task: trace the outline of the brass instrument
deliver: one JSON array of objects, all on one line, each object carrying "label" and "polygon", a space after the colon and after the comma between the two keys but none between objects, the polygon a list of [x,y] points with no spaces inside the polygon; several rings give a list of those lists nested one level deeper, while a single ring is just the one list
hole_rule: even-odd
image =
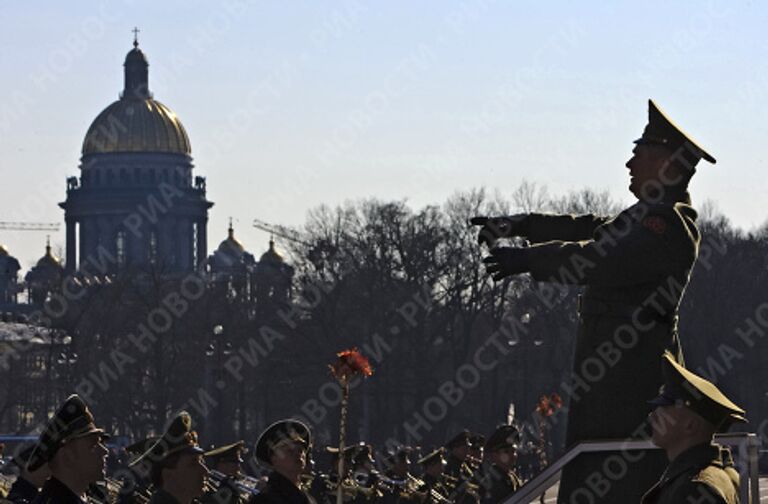
[{"label": "brass instrument", "polygon": [[428,485],[425,481],[409,473],[408,476],[406,488],[409,493],[409,495],[417,499],[421,502],[425,502],[428,500],[435,503],[446,504],[452,504],[452,502],[449,498],[438,491],[434,486],[430,487],[428,491],[418,490]]},{"label": "brass instrument", "polygon": [[[379,498],[384,496],[381,488],[375,484],[372,486],[363,486],[357,478],[347,477],[342,480],[340,484],[341,486],[343,501],[351,501],[361,496],[369,500],[374,497]],[[331,495],[335,495],[339,487],[339,483],[332,479],[331,475],[322,475],[326,486],[326,492]]]},{"label": "brass instrument", "polygon": [[317,475],[314,471],[309,472],[305,472],[300,475],[300,488],[302,491],[309,492],[315,479]]},{"label": "brass instrument", "polygon": [[481,457],[476,457],[470,454],[468,454],[466,458],[465,462],[470,468],[474,472],[478,470],[482,466],[482,462],[483,462]]},{"label": "brass instrument", "polygon": [[441,477],[445,483],[446,490],[450,493],[447,497],[443,496],[446,502],[452,504],[460,501],[462,496],[465,494],[472,494],[481,495],[479,484],[475,483],[446,474],[442,474]]},{"label": "brass instrument", "polygon": [[118,500],[122,483],[114,479],[107,477],[105,479],[92,484],[88,488],[86,492],[86,499],[89,504],[116,504]]},{"label": "brass instrument", "polygon": [[0,474],[0,496],[5,495],[10,491],[10,489],[15,481],[16,477],[12,475],[6,474]]},{"label": "brass instrument", "polygon": [[[239,475],[239,476],[231,478],[232,483],[246,502],[251,497],[252,497],[261,493],[261,480],[245,475]],[[219,471],[215,470],[209,470],[209,476],[206,480],[206,485],[210,485],[213,489],[213,492],[217,491],[224,480],[230,477]]]}]

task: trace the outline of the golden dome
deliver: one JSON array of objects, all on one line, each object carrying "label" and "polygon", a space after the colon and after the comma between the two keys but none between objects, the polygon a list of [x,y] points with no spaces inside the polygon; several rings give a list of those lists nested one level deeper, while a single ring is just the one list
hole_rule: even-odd
[{"label": "golden dome", "polygon": [[124,88],[121,95],[121,99],[111,104],[98,115],[89,128],[84,141],[82,151],[82,155],[101,153],[149,152],[172,153],[189,155],[192,151],[186,131],[175,113],[166,106],[154,99],[148,87],[148,64],[146,56],[138,47],[138,41],[134,40],[134,48],[127,54],[124,65]]},{"label": "golden dome", "polygon": [[231,223],[228,229],[228,238],[221,242],[217,250],[223,254],[239,256],[245,252],[245,249],[241,242],[234,237],[234,230]]},{"label": "golden dome", "polygon": [[4,245],[0,244],[0,256],[8,256],[9,254],[8,250],[7,249]]},{"label": "golden dome", "polygon": [[188,155],[192,152],[186,131],[175,113],[165,105],[151,98],[141,99],[124,97],[109,106],[96,117],[87,132],[81,154],[131,152],[160,152],[184,154]]},{"label": "golden dome", "polygon": [[283,263],[284,261],[283,257],[278,253],[276,251],[274,247],[274,240],[270,239],[269,244],[269,249],[261,257],[259,262]]},{"label": "golden dome", "polygon": [[61,260],[52,254],[52,253],[50,244],[46,244],[46,252],[44,256],[37,262],[37,267],[53,267],[58,269],[62,269]]}]

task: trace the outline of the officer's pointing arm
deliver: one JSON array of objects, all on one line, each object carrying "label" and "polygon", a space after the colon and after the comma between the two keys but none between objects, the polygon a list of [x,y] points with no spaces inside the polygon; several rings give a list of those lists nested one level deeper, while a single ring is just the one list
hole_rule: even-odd
[{"label": "officer's pointing arm", "polygon": [[596,228],[606,222],[607,218],[597,216],[592,214],[580,215],[531,213],[527,217],[528,232],[527,239],[534,244],[555,240],[572,241],[587,240],[591,238]]},{"label": "officer's pointing arm", "polygon": [[[528,248],[528,265],[535,280],[572,284],[625,285],[644,283],[654,278],[663,278],[676,269],[675,262],[688,260],[671,251],[681,248],[672,243],[680,239],[679,229],[670,224],[666,215],[649,215],[642,223],[632,226],[630,231],[623,235],[597,232],[598,239],[575,241],[553,241],[533,246]],[[688,249],[690,253],[695,254],[692,244]],[[655,228],[658,222],[664,223]]]},{"label": "officer's pointing arm", "polygon": [[551,214],[533,213],[529,214],[519,214],[502,217],[473,217],[470,222],[474,225],[481,225],[477,241],[481,244],[485,243],[491,247],[495,244],[495,239],[518,236],[526,238],[533,244],[546,242],[551,240],[574,241],[589,239],[597,227],[605,223],[607,219],[589,214],[580,216]]}]

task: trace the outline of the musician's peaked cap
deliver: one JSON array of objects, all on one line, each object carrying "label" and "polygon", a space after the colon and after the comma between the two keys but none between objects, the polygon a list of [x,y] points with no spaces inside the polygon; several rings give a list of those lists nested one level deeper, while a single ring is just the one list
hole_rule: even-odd
[{"label": "musician's peaked cap", "polygon": [[104,430],[96,427],[93,416],[85,402],[77,394],[70,395],[49,420],[45,428],[41,433],[27,463],[28,470],[33,471],[39,468],[53,458],[58,450],[68,441],[94,434],[98,434],[105,438],[109,437]]},{"label": "musician's peaked cap", "polygon": [[311,449],[312,444],[311,433],[308,426],[300,421],[292,419],[288,419],[278,421],[269,426],[260,436],[255,445],[254,454],[258,462],[267,467],[271,467],[271,457],[275,449],[286,443],[293,442],[303,446],[305,450]]},{"label": "musician's peaked cap", "polygon": [[212,448],[205,452],[204,456],[216,462],[223,461],[228,461],[240,463],[243,463],[242,455],[248,451],[245,445],[245,441],[241,440],[234,443],[229,444],[214,448]]},{"label": "musician's peaked cap", "polygon": [[153,436],[137,441],[123,448],[129,455],[134,456],[139,456],[145,453],[153,445],[159,440],[159,437]]},{"label": "musician's peaked cap", "polygon": [[512,447],[518,447],[521,439],[519,430],[514,425],[501,425],[489,436],[485,446],[486,451],[490,451]]},{"label": "musician's peaked cap", "polygon": [[710,154],[698,143],[673,122],[652,99],[648,101],[648,123],[645,128],[641,137],[634,142],[637,144],[653,144],[664,145],[674,151],[683,148],[684,157],[694,166],[698,160],[702,158],[711,163],[716,163],[715,158]]},{"label": "musician's peaked cap", "polygon": [[648,403],[657,406],[684,405],[717,427],[735,422],[746,422],[745,411],[730,400],[712,383],[690,371],[678,363],[670,352],[666,352],[663,357],[664,382],[657,397]]},{"label": "musician's peaked cap", "polygon": [[470,443],[470,432],[467,430],[463,430],[457,434],[448,441],[446,442],[445,447],[449,449]]},{"label": "musician's peaked cap", "polygon": [[172,419],[165,432],[160,438],[149,447],[149,449],[129,464],[133,466],[145,461],[151,464],[158,464],[166,460],[169,456],[182,453],[202,454],[205,452],[198,446],[197,433],[192,430],[192,418],[188,412],[182,411]]},{"label": "musician's peaked cap", "polygon": [[416,462],[423,466],[427,466],[442,461],[445,451],[444,447],[439,447],[421,458]]}]

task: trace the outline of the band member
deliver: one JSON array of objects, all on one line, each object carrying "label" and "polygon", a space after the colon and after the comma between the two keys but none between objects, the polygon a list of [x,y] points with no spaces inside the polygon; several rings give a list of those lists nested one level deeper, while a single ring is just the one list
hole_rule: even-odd
[{"label": "band member", "polygon": [[425,485],[417,489],[421,492],[430,492],[434,490],[447,497],[447,492],[442,482],[442,478],[446,464],[444,456],[445,449],[441,447],[429,453],[416,462],[422,466],[423,472],[422,479]]},{"label": "band member", "polygon": [[37,497],[46,480],[50,477],[51,473],[48,464],[44,463],[34,471],[30,471],[27,467],[28,462],[35,445],[34,444],[21,448],[20,452],[12,458],[11,463],[17,466],[20,472],[10,489],[6,499],[16,504],[28,504]]},{"label": "band member", "polygon": [[443,474],[459,481],[467,481],[472,479],[473,475],[472,471],[467,462],[470,448],[469,440],[470,436],[469,431],[465,430],[459,433],[449,440],[445,445],[448,454],[447,459],[447,463]]},{"label": "band member", "polygon": [[203,451],[198,445],[196,432],[192,430],[192,419],[188,412],[182,411],[172,419],[165,433],[142,455],[130,465],[135,466],[145,462],[150,465],[150,479],[155,489],[149,504],[191,504],[193,500],[203,495],[207,475],[208,471],[203,461]]},{"label": "band member", "polygon": [[420,494],[417,489],[423,482],[415,478],[411,473],[411,464],[410,455],[413,449],[404,445],[390,452],[383,458],[384,474],[382,481],[381,489],[383,496],[378,502],[388,504],[419,503],[423,501],[427,494]]},{"label": "band member", "polygon": [[250,504],[315,504],[314,499],[301,489],[301,477],[306,466],[307,454],[312,445],[311,434],[308,427],[303,423],[296,420],[288,419],[276,422],[267,428],[260,436],[255,447],[255,457],[260,464],[271,471],[268,477],[268,482],[264,490],[250,500]]},{"label": "band member", "polygon": [[520,434],[517,428],[511,425],[501,425],[489,437],[485,447],[490,466],[485,473],[483,481],[484,495],[483,504],[497,504],[502,502],[521,487],[522,483],[515,471],[515,466],[517,459],[517,451],[520,440]]},{"label": "band member", "polygon": [[375,485],[378,474],[375,468],[375,460],[373,456],[373,447],[368,444],[361,442],[355,445],[352,451],[351,464],[352,477],[357,484],[363,487],[371,488]]},{"label": "band member", "polygon": [[469,450],[467,460],[467,462],[471,469],[475,472],[481,469],[484,457],[484,449],[486,442],[486,438],[482,434],[476,433],[470,433],[469,438]]},{"label": "band member", "polygon": [[201,500],[205,504],[241,504],[242,500],[236,482],[242,475],[243,454],[247,452],[244,440],[238,442],[212,449],[205,453],[206,465],[221,476],[217,489],[207,492]]},{"label": "band member", "polygon": [[[331,457],[331,464],[328,473],[324,473],[314,474],[308,491],[317,503],[324,504],[333,504],[336,500],[336,496],[335,492],[340,480],[337,473],[339,465],[339,451],[337,447],[331,446],[327,446],[325,450]],[[345,447],[344,454],[345,458],[344,467],[344,477],[340,479],[345,481],[350,473],[352,455],[356,448],[354,445]]]},{"label": "band member", "polygon": [[388,455],[385,460],[385,475],[392,480],[407,482],[411,474],[411,454],[413,450],[411,447],[405,446],[401,446]]},{"label": "band member", "polygon": [[712,383],[698,376],[677,363],[672,354],[666,353],[663,358],[665,382],[658,396],[650,402],[655,408],[649,416],[654,444],[664,449],[669,460],[669,464],[662,477],[642,498],[642,504],[665,504],[695,502],[734,504],[739,502],[739,475],[732,467],[729,454],[723,459],[723,447],[713,442],[713,435],[720,430],[725,430],[732,422],[745,422],[744,410],[733,403]]},{"label": "band member", "polygon": [[108,436],[103,429],[96,427],[93,416],[84,401],[78,395],[71,395],[64,402],[49,421],[41,434],[28,460],[27,471],[34,472],[40,470],[43,465],[47,464],[50,470],[51,476],[44,484],[40,493],[32,502],[36,504],[82,504],[86,502],[86,492],[91,484],[104,479],[106,460],[108,450],[104,443]]},{"label": "band member", "polygon": [[150,474],[151,466],[148,460],[144,460],[140,463],[132,465],[134,461],[140,457],[146,452],[158,441],[159,437],[148,437],[125,447],[124,450],[128,458],[128,466],[127,470],[122,471],[121,485],[118,500],[118,504],[144,504],[150,499],[153,491],[150,479]]}]

